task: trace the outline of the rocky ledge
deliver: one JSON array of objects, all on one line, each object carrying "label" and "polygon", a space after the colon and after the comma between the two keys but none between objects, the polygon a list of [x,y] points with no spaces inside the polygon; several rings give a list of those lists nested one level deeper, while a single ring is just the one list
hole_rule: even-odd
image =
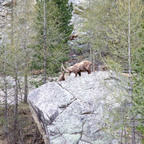
[{"label": "rocky ledge", "polygon": [[[29,95],[29,103],[31,108],[32,114],[35,120],[38,124],[40,130],[43,135],[46,144],[117,144],[117,140],[115,139],[109,134],[104,131],[105,121],[109,116],[105,109],[107,109],[106,105],[109,105],[109,108],[115,108],[120,106],[119,102],[117,102],[116,97],[119,96],[119,93],[124,90],[118,86],[120,83],[122,81],[115,77],[109,72],[96,72],[89,75],[83,72],[81,77],[74,77],[74,74],[65,80],[67,81],[59,82],[49,82],[46,84],[41,86],[33,91]],[[122,97],[118,100],[124,100],[124,97]]]}]

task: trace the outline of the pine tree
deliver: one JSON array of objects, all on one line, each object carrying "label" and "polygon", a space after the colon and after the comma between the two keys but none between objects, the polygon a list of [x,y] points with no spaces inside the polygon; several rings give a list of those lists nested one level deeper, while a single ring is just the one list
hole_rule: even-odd
[{"label": "pine tree", "polygon": [[[37,38],[36,36],[37,44],[34,49],[36,52],[37,53],[33,56],[36,57],[33,62],[33,67],[37,69],[46,69],[49,76],[56,72],[58,72],[60,69],[60,63],[67,59],[67,54],[69,50],[69,48],[66,42],[66,35],[65,30],[62,30],[62,25],[65,24],[61,22],[60,19],[61,15],[60,11],[58,7],[54,1],[45,1],[45,13],[44,12],[44,2],[39,0],[37,1],[36,10],[36,15],[35,26],[37,33]],[[43,63],[45,63],[45,67],[44,65]],[[43,76],[46,77],[46,76],[47,75]],[[68,35],[68,30],[67,33]],[[45,48],[44,46],[45,44]]]},{"label": "pine tree", "polygon": [[60,13],[59,18],[61,23],[60,28],[60,32],[64,33],[64,37],[66,43],[67,42],[72,32],[73,28],[73,26],[70,21],[71,21],[72,15],[73,7],[72,3],[69,3],[69,0],[53,0],[56,4],[59,10],[59,15]]}]

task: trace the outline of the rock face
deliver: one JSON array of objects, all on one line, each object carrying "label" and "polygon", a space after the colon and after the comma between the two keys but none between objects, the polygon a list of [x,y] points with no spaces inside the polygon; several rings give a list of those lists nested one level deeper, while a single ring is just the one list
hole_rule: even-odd
[{"label": "rock face", "polygon": [[[74,77],[74,74],[65,80],[67,81],[59,82],[49,82],[46,84],[41,86],[30,93],[28,98],[31,107],[34,113],[33,113],[39,122],[40,126],[43,131],[43,135],[45,139],[45,143],[52,144],[117,144],[117,140],[113,139],[110,135],[104,132],[103,129],[105,125],[105,120],[108,116],[105,111],[105,104],[110,104],[112,108],[120,106],[118,105],[120,104],[116,102],[114,97],[119,93],[120,89],[116,85],[115,81],[120,82],[117,80],[109,78],[111,74],[108,72],[96,72],[91,74],[83,73],[81,77]],[[114,88],[115,92],[112,91]]]},{"label": "rock face", "polygon": [[6,14],[9,13],[10,10],[9,5],[7,8],[7,4],[10,4],[10,1],[6,0],[7,1],[2,0],[1,2],[0,0],[0,46],[3,41],[5,34],[6,19]]},{"label": "rock face", "polygon": [[[7,85],[7,103],[11,105],[14,104],[15,88],[15,80],[12,76],[8,76],[6,77]],[[41,76],[43,75],[30,75],[32,76],[28,76],[28,82],[29,92],[33,90],[40,85],[41,82],[43,77]],[[18,98],[18,102],[20,102],[24,100],[24,77],[19,76],[18,79],[19,89]],[[0,105],[3,105],[5,102],[5,93],[3,87],[0,87]],[[4,86],[4,77],[0,75],[0,86]],[[52,78],[54,79],[50,78],[46,81],[51,81],[56,79]]]},{"label": "rock face", "polygon": [[77,36],[73,38],[75,39],[70,39],[68,43],[70,46],[72,50],[76,52],[76,60],[81,61],[77,55],[78,53],[79,55],[79,51],[80,49],[83,53],[84,51],[85,58],[88,58],[89,56],[89,47],[88,43],[84,43],[86,42],[82,39],[86,39],[84,38],[85,34],[86,33],[82,32],[82,27],[85,21],[84,17],[82,16],[84,9],[86,9],[87,6],[89,1],[87,0],[70,0],[68,1],[73,3],[73,10],[71,22],[73,25],[72,37],[75,36]]},{"label": "rock face", "polygon": [[6,0],[1,4],[4,6],[11,6],[12,4],[12,0]]},{"label": "rock face", "polygon": [[83,20],[80,15],[84,7],[87,7],[85,6],[87,1],[88,0],[69,0],[69,3],[71,3],[72,1],[73,5],[73,13],[71,22],[74,24],[74,28],[73,33],[76,34],[80,33],[80,30],[78,28],[80,24],[81,26],[81,21]]},{"label": "rock face", "polygon": [[[10,33],[11,31],[11,23],[10,25],[11,21],[11,14],[12,10],[11,12],[12,4],[12,0],[0,0],[0,45],[6,41],[4,40],[8,38],[7,33]],[[33,3],[32,7],[36,4],[36,0],[30,0],[33,2],[32,5]],[[19,0],[13,0],[13,3],[17,2]]]}]

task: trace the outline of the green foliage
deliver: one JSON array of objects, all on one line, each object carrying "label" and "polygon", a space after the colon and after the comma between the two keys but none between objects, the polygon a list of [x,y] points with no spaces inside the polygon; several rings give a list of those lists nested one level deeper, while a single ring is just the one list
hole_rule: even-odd
[{"label": "green foliage", "polygon": [[[91,0],[87,6],[85,10],[83,10],[83,14],[84,22],[81,29],[85,33],[84,37],[86,38],[82,41],[84,41],[89,43],[91,48],[95,50],[102,55],[104,55],[108,56],[112,59],[118,63],[123,66],[124,71],[127,71],[128,63],[128,51],[127,53],[128,45],[128,1],[125,2],[121,0],[116,1],[114,0]],[[142,5],[141,0],[136,0],[138,1],[132,1],[131,4],[131,35],[130,37],[131,41],[132,55],[133,53],[133,49],[137,48],[141,43],[139,39],[138,33],[142,31],[141,30],[140,24],[142,19]]]},{"label": "green foliage", "polygon": [[[112,113],[113,121],[118,121],[122,123],[113,124],[113,122],[107,123],[109,126],[109,128],[113,130],[118,127],[118,129],[123,131],[123,127],[128,135],[130,135],[134,129],[132,122],[133,118],[135,121],[135,125],[139,127],[144,121],[142,120],[144,111],[144,78],[143,80],[144,72],[144,49],[142,45],[143,43],[143,30],[141,24],[143,20],[143,4],[141,0],[128,1],[118,0],[117,1],[113,0],[91,0],[88,4],[87,8],[83,10],[83,15],[84,21],[82,29],[85,34],[85,40],[89,43],[91,48],[95,50],[102,55],[105,53],[106,58],[104,59],[111,68],[113,70],[117,72],[125,72],[132,71],[132,79],[130,76],[129,79],[125,78],[124,83],[119,86],[124,86],[127,93],[119,97],[125,97],[126,101],[123,105],[123,103],[121,99],[116,100],[120,103],[120,107]],[[123,139],[120,140],[122,144],[126,140],[122,133]],[[119,134],[119,138],[121,137]]]},{"label": "green foliage", "polygon": [[137,52],[136,50],[133,58],[133,62],[134,72],[138,73],[139,74],[144,74],[144,47],[139,47],[137,50]]},{"label": "green foliage", "polygon": [[142,125],[137,126],[137,130],[141,133],[143,138],[141,140],[143,144],[144,144],[144,125],[140,124]]},{"label": "green foliage", "polygon": [[[134,85],[133,87],[134,97],[133,95],[134,99],[133,101],[134,105],[134,108],[139,117],[138,116],[138,121],[139,125],[137,127],[137,132],[138,130],[141,134],[143,138],[142,139],[143,144],[144,142],[144,118],[143,120],[144,116],[144,47],[140,47],[136,49],[133,59],[133,65],[132,65],[133,67],[135,76],[133,76],[133,81]],[[143,37],[144,39],[143,31],[144,33],[144,26],[142,23],[141,27],[142,25],[143,30],[139,35],[143,44],[144,44]]]},{"label": "green foliage", "polygon": [[[15,6],[14,4],[13,11],[13,21],[10,19],[6,18],[5,21],[6,25],[5,30],[5,37],[3,42],[2,47],[0,51],[0,59],[6,60],[5,61],[7,75],[15,76],[15,68],[14,68],[17,64],[17,69],[20,76],[28,71],[31,64],[32,54],[34,52],[31,47],[32,43],[33,43],[34,31],[33,26],[32,28],[33,22],[33,13],[34,9],[32,5],[32,0],[24,0],[26,1],[19,0]],[[11,24],[11,27],[8,26],[8,24]]]},{"label": "green foliage", "polygon": [[106,64],[110,66],[110,69],[116,72],[121,72],[123,70],[121,64],[117,63],[114,59],[110,59],[112,58],[108,56],[105,60],[106,63],[108,63]]},{"label": "green foliage", "polygon": [[43,84],[43,80],[42,79],[38,81],[31,81],[30,84],[35,86],[35,88],[37,88]]},{"label": "green foliage", "polygon": [[73,6],[71,2],[69,5],[69,0],[53,0],[56,4],[58,8],[59,12],[59,19],[61,23],[60,30],[61,33],[64,33],[64,37],[63,37],[65,42],[67,42],[71,34],[73,29],[73,25],[70,24],[70,23],[72,16]]},{"label": "green foliage", "polygon": [[[56,0],[58,1],[46,1],[46,41],[47,49],[46,47],[47,59],[47,73],[48,75],[52,75],[53,73],[57,73],[60,69],[60,64],[68,59],[67,55],[70,49],[68,45],[67,46],[68,35],[70,35],[72,30],[72,26],[70,25],[69,25],[72,13],[72,5],[67,5],[67,2],[69,1],[60,1]],[[44,51],[44,20],[43,7],[44,3],[40,1],[37,1],[36,10],[36,14],[35,27],[37,32],[37,36],[36,38],[37,42],[35,46],[34,45],[34,49],[36,52],[34,56],[32,64],[34,69],[43,69]]]}]

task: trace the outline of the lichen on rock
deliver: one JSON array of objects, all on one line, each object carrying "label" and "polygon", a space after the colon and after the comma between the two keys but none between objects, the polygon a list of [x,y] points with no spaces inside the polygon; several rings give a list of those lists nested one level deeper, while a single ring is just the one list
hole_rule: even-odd
[{"label": "lichen on rock", "polygon": [[[71,76],[65,81],[61,82],[49,82],[46,84],[41,86],[33,91],[29,95],[29,102],[33,109],[37,114],[47,137],[50,144],[88,144],[86,143],[101,144],[112,143],[114,139],[111,135],[102,130],[105,126],[105,118],[109,117],[105,113],[105,103],[112,105],[112,108],[119,106],[120,105],[115,105],[116,101],[115,100],[115,95],[120,89],[116,87],[116,83],[113,79],[107,80],[111,74],[108,72],[103,72],[99,71],[101,72],[96,72],[91,74],[83,73],[81,77],[77,77]],[[114,89],[114,94],[111,90],[110,87]],[[121,89],[121,91],[125,91]]]}]

